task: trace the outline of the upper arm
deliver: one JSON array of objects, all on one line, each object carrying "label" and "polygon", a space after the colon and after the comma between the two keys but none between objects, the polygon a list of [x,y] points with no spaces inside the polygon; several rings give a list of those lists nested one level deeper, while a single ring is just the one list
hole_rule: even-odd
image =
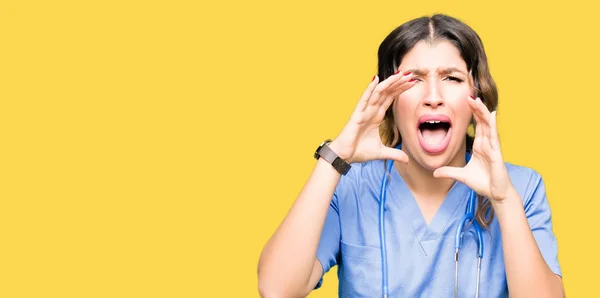
[{"label": "upper arm", "polygon": [[305,293],[309,293],[314,289],[316,288],[317,284],[323,282],[321,281],[323,274],[323,269],[321,264],[319,260],[315,258],[312,270],[307,287]]},{"label": "upper arm", "polygon": [[563,298],[567,296],[566,295],[563,280],[562,282],[562,277],[559,275],[555,275],[559,281],[560,287],[561,287],[562,295]]},{"label": "upper arm", "polygon": [[313,267],[308,286],[310,290],[317,289],[321,287],[323,280],[323,275],[327,273],[332,267],[338,264],[340,257],[341,229],[340,210],[346,200],[344,198],[351,196],[356,192],[357,182],[357,171],[360,171],[360,166],[355,166],[348,173],[341,178],[334,192],[327,214],[316,253],[316,258]]},{"label": "upper arm", "polygon": [[340,223],[336,197],[334,194],[334,199],[330,205],[316,253],[316,258],[310,280],[310,285],[314,290],[320,287],[322,283],[322,276],[334,266],[336,265],[339,257],[341,236],[340,227]]}]

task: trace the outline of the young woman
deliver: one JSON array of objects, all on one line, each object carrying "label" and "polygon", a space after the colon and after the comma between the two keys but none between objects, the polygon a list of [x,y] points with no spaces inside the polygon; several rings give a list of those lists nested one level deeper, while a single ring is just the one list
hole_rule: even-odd
[{"label": "young woman", "polygon": [[[378,53],[378,72],[360,99],[347,124],[336,138],[319,146],[315,155],[318,160],[313,172],[283,222],[263,249],[258,266],[259,291],[263,297],[298,297],[307,295],[321,284],[323,274],[338,264],[339,297],[478,297],[564,297],[560,266],[557,257],[557,242],[552,230],[551,215],[542,178],[535,170],[505,162],[501,153],[498,137],[495,112],[498,102],[498,92],[489,71],[483,45],[477,33],[461,21],[443,14],[410,20],[391,32],[380,45]],[[470,124],[474,126],[474,133],[468,134]]]}]

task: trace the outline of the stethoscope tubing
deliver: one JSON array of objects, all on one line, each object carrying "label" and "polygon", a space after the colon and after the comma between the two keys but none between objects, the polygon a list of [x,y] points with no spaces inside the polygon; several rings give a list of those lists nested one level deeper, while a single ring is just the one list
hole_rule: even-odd
[{"label": "stethoscope tubing", "polygon": [[[478,298],[481,267],[481,260],[484,255],[484,245],[481,226],[475,219],[475,209],[477,196],[476,192],[470,189],[465,215],[461,219],[455,235],[455,262],[456,266],[455,275],[455,298],[458,294],[458,260],[459,252],[462,243],[463,231],[464,226],[472,222],[477,238],[478,249],[477,253],[478,263],[476,289],[476,296]],[[379,230],[382,272],[382,294],[383,298],[388,298],[389,293],[388,282],[387,252],[386,245],[385,220],[385,208],[387,188],[392,167],[394,163],[393,160],[388,160],[386,167],[387,171],[384,175],[380,189],[379,214]],[[470,156],[467,152],[466,158],[469,162]],[[398,144],[397,149],[402,147]]]}]

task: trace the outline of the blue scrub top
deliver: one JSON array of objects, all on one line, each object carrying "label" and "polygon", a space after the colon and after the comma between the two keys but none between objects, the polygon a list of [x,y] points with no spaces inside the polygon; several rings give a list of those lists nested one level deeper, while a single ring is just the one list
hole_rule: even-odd
[{"label": "blue scrub top", "polygon": [[[387,249],[389,293],[391,297],[453,297],[455,276],[454,247],[455,233],[460,220],[465,213],[470,189],[459,181],[455,183],[428,226],[415,199],[395,167],[392,167],[391,178],[387,195],[385,216]],[[372,161],[353,165],[351,169],[338,183],[329,208],[317,253],[317,257],[325,273],[338,264],[339,297],[380,297],[382,284],[380,241],[379,236],[379,196],[382,178],[385,173],[384,161]],[[551,213],[547,199],[544,183],[540,175],[532,169],[506,163],[511,181],[523,200],[526,216],[538,246],[546,262],[554,273],[562,276],[557,254],[557,242],[552,230]],[[481,297],[509,297],[503,255],[501,234],[498,222],[495,217],[489,228],[483,231],[485,249],[481,272],[480,293]],[[464,234],[459,257],[459,297],[475,297],[477,268],[477,243],[474,228],[470,224]],[[322,285],[322,278],[316,287]]]}]

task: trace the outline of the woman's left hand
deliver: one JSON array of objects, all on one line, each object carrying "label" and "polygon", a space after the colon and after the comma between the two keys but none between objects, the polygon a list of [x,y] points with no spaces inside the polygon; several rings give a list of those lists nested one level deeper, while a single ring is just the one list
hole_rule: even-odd
[{"label": "woman's left hand", "polygon": [[453,167],[447,166],[436,169],[433,174],[437,178],[450,178],[455,179],[463,183],[479,194],[487,198],[493,203],[498,203],[504,200],[513,187],[501,153],[496,122],[496,111],[491,113],[479,98],[474,99],[470,96],[467,100],[473,112],[474,119],[477,123],[472,155],[468,163],[463,167]]}]

